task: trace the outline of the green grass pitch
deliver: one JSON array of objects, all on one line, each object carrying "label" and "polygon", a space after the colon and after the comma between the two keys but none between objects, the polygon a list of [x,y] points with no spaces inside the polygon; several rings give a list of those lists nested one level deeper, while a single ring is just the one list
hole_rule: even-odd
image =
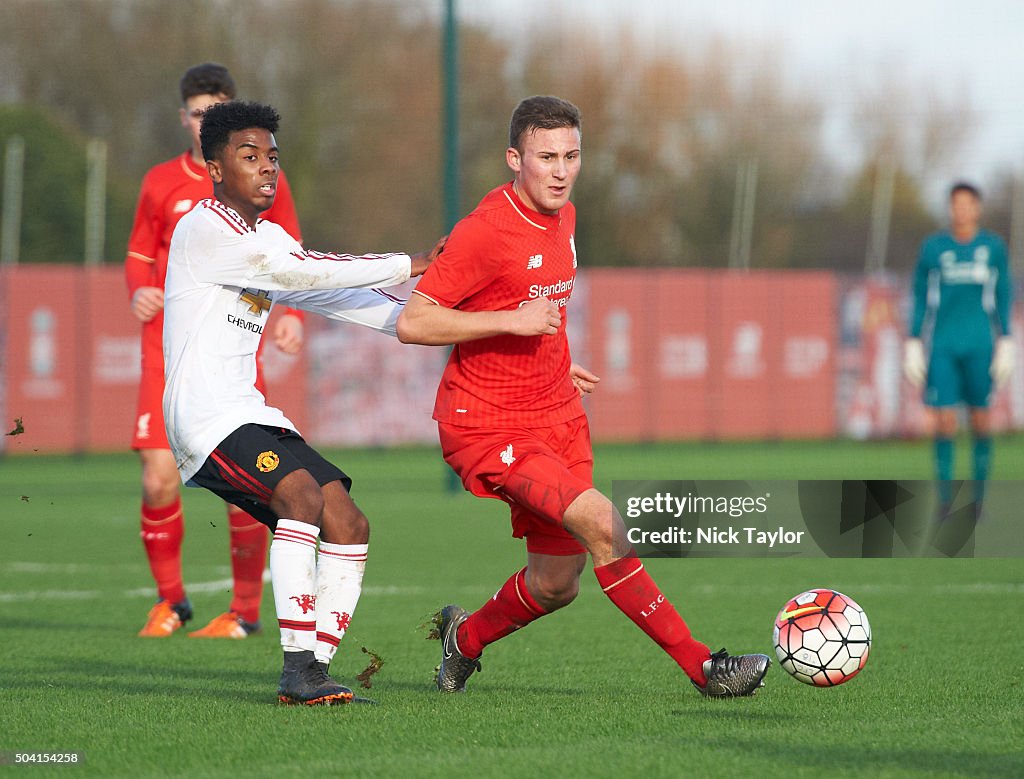
[{"label": "green grass pitch", "polygon": [[[381,705],[303,709],[276,705],[280,652],[268,585],[263,606],[264,633],[241,642],[135,638],[155,595],[138,538],[138,465],[133,456],[8,457],[0,462],[0,751],[78,751],[85,756],[80,766],[0,767],[0,773],[34,776],[312,776],[979,777],[1024,776],[1024,631],[1024,567],[1019,559],[900,560],[756,559],[649,560],[648,567],[699,637],[714,649],[769,652],[773,616],[786,599],[811,586],[835,587],[860,601],[871,619],[875,640],[866,670],[844,687],[822,690],[799,685],[774,664],[759,695],[752,699],[704,700],[673,663],[609,603],[588,571],[575,604],[488,648],[466,695],[441,697],[431,684],[440,649],[419,626],[441,605],[453,601],[473,610],[524,562],[524,548],[510,537],[504,505],[446,491],[444,466],[433,448],[330,452],[355,479],[353,495],[372,521],[372,539],[364,595],[331,671],[349,684],[368,661],[364,646],[386,662],[368,692]],[[609,491],[613,479],[929,478],[931,462],[925,442],[602,446],[597,449],[597,485]],[[191,489],[186,492],[185,576],[199,625],[225,609],[230,599],[226,517],[213,495]],[[1024,473],[1024,436],[996,439],[994,478],[1010,479]],[[959,465],[967,469],[967,447],[961,444]]]}]

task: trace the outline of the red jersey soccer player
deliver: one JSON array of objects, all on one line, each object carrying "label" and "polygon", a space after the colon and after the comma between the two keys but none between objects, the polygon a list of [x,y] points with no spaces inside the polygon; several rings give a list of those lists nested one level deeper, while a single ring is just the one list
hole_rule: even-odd
[{"label": "red jersey soccer player", "polygon": [[[226,68],[211,62],[191,67],[181,79],[181,123],[191,134],[191,149],[151,169],[143,180],[125,264],[133,314],[142,322],[142,369],[136,427],[131,447],[139,452],[142,468],[141,537],[160,596],[139,636],[168,637],[193,615],[184,589],[181,570],[181,545],[184,532],[178,472],[165,434],[162,404],[164,377],[162,346],[164,288],[170,239],[179,220],[197,203],[213,193],[199,141],[202,114],[209,106],[235,98],[235,83]],[[269,539],[266,528],[239,508],[228,506],[234,594],[230,609],[190,636],[213,638],[243,638],[258,628],[263,573]],[[282,172],[275,202],[263,217],[281,226],[297,240],[302,240],[290,190]],[[303,325],[300,313],[288,312],[278,320],[278,329],[273,333],[277,347],[288,354],[301,349]],[[258,374],[257,387],[262,391],[262,374]]]},{"label": "red jersey soccer player", "polygon": [[455,344],[439,387],[434,411],[444,457],[474,495],[504,499],[511,507],[513,536],[526,538],[527,566],[509,578],[494,596],[472,615],[452,604],[439,613],[443,655],[436,683],[442,692],[463,692],[485,646],[574,601],[588,552],[601,588],[617,607],[673,658],[702,693],[711,696],[753,695],[761,685],[771,660],[763,654],[730,657],[724,650],[712,655],[706,646],[692,637],[686,624],[659,589],[629,545],[624,524],[610,500],[593,487],[589,431],[580,396],[593,390],[598,378],[570,361],[564,313],[576,278],[575,210],[569,198],[581,165],[580,115],[575,105],[555,97],[532,97],[521,102],[512,115],[506,161],[514,173],[513,181],[492,191],[454,228],[441,255],[426,272],[398,320],[398,336],[404,343]]}]

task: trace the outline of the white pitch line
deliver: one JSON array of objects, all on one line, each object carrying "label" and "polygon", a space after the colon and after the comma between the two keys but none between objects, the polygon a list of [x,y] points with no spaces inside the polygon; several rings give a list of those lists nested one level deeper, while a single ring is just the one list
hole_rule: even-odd
[{"label": "white pitch line", "polygon": [[[1024,595],[1024,582],[1008,581],[977,581],[924,587],[892,583],[885,585],[875,582],[861,584],[845,583],[840,589],[856,595],[871,594],[889,595],[911,593],[929,593],[939,595]],[[0,603],[15,603],[25,601],[80,601],[114,597],[155,599],[158,595],[155,587],[141,587],[115,592],[96,590],[29,590],[13,593],[0,592]],[[14,561],[0,564],[0,573],[76,575],[108,570],[108,566],[80,563],[46,563]],[[368,585],[362,589],[362,595],[373,597],[405,597],[423,595],[436,589],[415,585]],[[231,578],[220,578],[210,581],[189,582],[186,588],[189,593],[207,593],[230,592],[232,585]],[[687,589],[683,595],[710,595],[743,588],[717,585],[696,585]],[[480,585],[455,588],[451,595],[488,593],[488,587]],[[270,581],[270,569],[263,569],[263,581]]]},{"label": "white pitch line", "polygon": [[[32,601],[91,600],[116,597],[155,599],[156,595],[155,587],[140,587],[113,593],[99,590],[28,590],[16,592],[0,592],[0,603]],[[48,574],[79,574],[87,571],[106,570],[105,566],[82,564],[58,564],[23,562],[13,562],[0,565],[0,571],[23,573]],[[361,591],[364,596],[410,596],[424,594],[428,589],[418,585],[403,586],[396,585],[365,585]],[[231,592],[233,579],[225,578],[211,581],[188,583],[187,588],[188,593],[204,593]],[[271,582],[269,569],[264,569],[263,582]],[[463,586],[460,590],[485,591],[484,587],[470,589]]]},{"label": "white pitch line", "polygon": [[[883,584],[843,585],[842,590],[859,595],[866,593],[893,594],[912,593],[958,595],[990,594],[995,595],[1024,595],[1024,583],[1000,582],[976,582],[972,583],[931,585],[923,587],[903,584]],[[95,590],[28,590],[16,592],[0,592],[0,603],[10,603],[30,601],[54,601],[107,599],[114,597],[155,599],[156,593],[155,588],[146,587],[114,592]],[[366,585],[361,592],[368,597],[389,596],[404,597],[422,595],[437,589],[416,585]],[[212,581],[192,583],[186,587],[189,593],[229,592],[232,586],[231,578]],[[746,589],[742,586],[698,585],[687,589],[687,593],[710,594]],[[464,585],[447,590],[450,594],[477,594],[489,591],[487,586]],[[269,581],[269,571],[264,571],[264,581]]]},{"label": "white pitch line", "polygon": [[0,603],[45,600],[88,600],[109,597],[109,593],[92,590],[41,590],[39,591],[13,592],[0,592]]},{"label": "white pitch line", "polygon": [[97,564],[64,563],[58,564],[54,563],[32,562],[14,561],[0,564],[0,572],[38,574],[54,574],[67,575],[105,570],[109,567]]}]

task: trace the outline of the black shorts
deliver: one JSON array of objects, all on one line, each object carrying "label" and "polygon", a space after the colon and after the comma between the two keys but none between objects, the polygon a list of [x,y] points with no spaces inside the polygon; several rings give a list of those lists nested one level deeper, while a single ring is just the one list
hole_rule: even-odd
[{"label": "black shorts", "polygon": [[278,517],[269,507],[269,501],[275,488],[284,477],[297,470],[307,470],[321,486],[340,480],[347,492],[351,489],[352,481],[344,472],[325,459],[295,432],[284,428],[252,424],[245,424],[223,439],[188,483],[210,490],[227,502],[239,507],[274,531]]}]

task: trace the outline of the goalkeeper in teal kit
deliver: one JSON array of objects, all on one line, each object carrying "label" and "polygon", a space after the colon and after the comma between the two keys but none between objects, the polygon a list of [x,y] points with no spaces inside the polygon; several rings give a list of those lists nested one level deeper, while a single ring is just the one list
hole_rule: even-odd
[{"label": "goalkeeper in teal kit", "polygon": [[980,514],[984,485],[990,471],[992,446],[989,407],[991,395],[1011,375],[1014,365],[1014,343],[1010,335],[1012,285],[1005,242],[998,234],[980,229],[981,197],[976,187],[960,181],[950,189],[950,230],[931,235],[923,242],[913,280],[913,310],[904,355],[904,373],[915,387],[924,387],[924,402],[932,408],[936,476],[939,486],[940,518],[946,517],[952,504],[951,482],[954,470],[954,438],[957,433],[959,404],[967,405],[973,444],[973,477],[975,481],[975,513]]}]

